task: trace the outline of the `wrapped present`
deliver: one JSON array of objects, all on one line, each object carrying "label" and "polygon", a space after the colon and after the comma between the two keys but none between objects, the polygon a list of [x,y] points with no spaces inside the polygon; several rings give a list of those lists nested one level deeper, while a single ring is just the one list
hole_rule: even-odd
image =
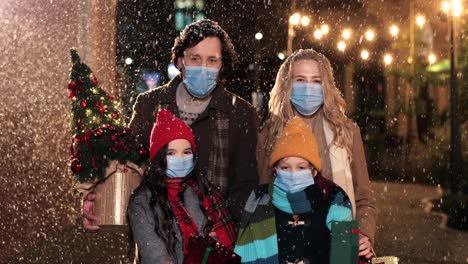
[{"label": "wrapped present", "polygon": [[189,240],[187,245],[189,253],[184,256],[183,264],[221,264],[219,263],[228,264],[235,264],[240,263],[241,257],[212,238],[210,237],[192,236]]},{"label": "wrapped present", "polygon": [[357,222],[354,220],[352,221],[333,221],[331,230],[332,232],[331,237],[330,260],[330,264],[354,264],[358,263],[359,237],[359,231],[357,226]]},{"label": "wrapped present", "polygon": [[398,264],[399,260],[399,258],[394,256],[386,256],[382,257],[376,257],[372,258],[372,264]]}]

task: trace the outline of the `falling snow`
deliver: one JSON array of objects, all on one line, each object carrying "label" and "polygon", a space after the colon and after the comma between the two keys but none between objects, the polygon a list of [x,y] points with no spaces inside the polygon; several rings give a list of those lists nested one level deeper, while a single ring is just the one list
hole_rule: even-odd
[{"label": "falling snow", "polygon": [[[177,15],[163,13],[175,7],[170,1],[148,1],[146,8],[138,7],[133,0],[111,1],[52,1],[0,0],[0,87],[2,96],[0,102],[0,180],[0,263],[128,263],[125,226],[113,232],[89,233],[81,229],[80,197],[72,192],[72,180],[68,168],[70,129],[70,105],[66,88],[70,66],[69,49],[75,46],[111,94],[117,95],[132,85],[121,80],[129,77],[133,81],[141,75],[140,70],[132,67],[166,67],[170,59],[170,50],[177,32],[172,28]],[[297,30],[295,44],[308,43],[316,49],[322,48],[336,69],[337,82],[347,102],[354,121],[359,125],[363,134],[372,186],[379,212],[375,250],[378,255],[394,255],[400,257],[402,263],[468,263],[468,233],[446,227],[440,210],[425,210],[425,208],[442,208],[446,200],[441,197],[447,186],[450,138],[448,120],[449,102],[441,99],[449,97],[448,87],[433,87],[423,101],[413,105],[418,111],[430,104],[440,110],[441,120],[446,125],[434,128],[427,137],[417,138],[425,144],[406,145],[410,139],[419,137],[412,127],[417,120],[408,115],[384,116],[402,106],[403,94],[409,85],[407,81],[387,76],[381,62],[367,68],[355,66],[356,73],[349,86],[343,83],[349,68],[340,66],[350,62],[362,67],[359,56],[346,59],[334,51],[336,45],[323,40],[333,48],[325,48],[308,38],[308,29]],[[243,1],[227,1],[207,11],[205,15],[218,21],[231,36],[239,54],[239,67],[225,87],[248,100],[257,87],[268,101],[268,92],[274,84],[276,73],[284,58],[287,40],[287,26],[291,1],[247,0]],[[351,25],[359,32],[373,26],[378,38],[387,33],[387,22],[391,21],[403,27],[408,23],[407,1],[400,0],[338,1],[295,1],[299,9],[309,12],[312,24],[328,23],[333,27],[337,25]],[[447,22],[441,20],[438,0],[415,0],[418,12],[428,14],[427,27],[421,32],[423,47],[420,52],[426,54],[432,49],[441,51],[436,57],[445,59],[448,48]],[[400,66],[407,62],[408,55],[407,30],[399,38],[405,58],[393,58]],[[369,55],[380,57],[393,40],[388,35]],[[468,137],[465,117],[462,139],[466,164]],[[384,81],[394,84],[393,91],[375,83]],[[369,44],[362,35],[355,38],[357,45]],[[132,62],[126,67],[123,63],[127,56],[132,56]],[[259,31],[264,37],[256,41],[254,37]],[[335,27],[331,32],[338,38],[340,34]],[[131,104],[135,98],[123,93]],[[138,42],[146,35],[147,42]],[[467,78],[459,72],[458,79]],[[404,143],[397,137],[405,135]],[[231,104],[240,103],[233,97]],[[420,121],[431,113],[425,112]]]}]

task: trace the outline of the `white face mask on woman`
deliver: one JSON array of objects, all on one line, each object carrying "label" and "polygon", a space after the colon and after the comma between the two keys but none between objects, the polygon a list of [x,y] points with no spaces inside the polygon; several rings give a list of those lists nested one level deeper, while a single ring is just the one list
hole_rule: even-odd
[{"label": "white face mask on woman", "polygon": [[323,89],[321,84],[317,83],[294,82],[292,86],[291,102],[296,109],[299,113],[305,116],[309,116],[315,113],[323,104]]}]

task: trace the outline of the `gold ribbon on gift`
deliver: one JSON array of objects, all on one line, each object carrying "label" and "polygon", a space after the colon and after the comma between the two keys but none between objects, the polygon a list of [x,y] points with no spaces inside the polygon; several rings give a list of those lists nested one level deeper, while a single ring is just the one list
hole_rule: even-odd
[{"label": "gold ribbon on gift", "polygon": [[96,182],[88,182],[77,184],[75,188],[86,196],[91,191],[96,194],[96,198],[94,201],[94,214],[100,219],[94,222],[95,225],[99,225],[103,229],[113,229],[113,227],[127,225],[126,212],[130,196],[135,188],[140,184],[144,170],[130,161],[124,164],[119,163],[117,160],[110,160],[108,166],[105,170],[105,178]]},{"label": "gold ribbon on gift", "polygon": [[373,248],[372,246],[371,249],[371,250],[374,256],[371,261],[372,264],[398,264],[399,262],[399,258],[394,256],[389,256],[377,257]]},{"label": "gold ribbon on gift", "polygon": [[373,257],[372,260],[372,264],[398,264],[399,260],[399,258],[394,256],[386,256],[382,257]]}]

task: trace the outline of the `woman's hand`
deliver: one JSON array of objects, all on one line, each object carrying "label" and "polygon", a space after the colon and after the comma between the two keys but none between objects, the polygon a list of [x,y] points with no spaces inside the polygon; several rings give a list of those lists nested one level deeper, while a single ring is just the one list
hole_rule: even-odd
[{"label": "woman's hand", "polygon": [[370,259],[373,255],[372,250],[372,246],[369,238],[366,236],[362,234],[359,234],[359,256],[363,256],[368,259]]}]

